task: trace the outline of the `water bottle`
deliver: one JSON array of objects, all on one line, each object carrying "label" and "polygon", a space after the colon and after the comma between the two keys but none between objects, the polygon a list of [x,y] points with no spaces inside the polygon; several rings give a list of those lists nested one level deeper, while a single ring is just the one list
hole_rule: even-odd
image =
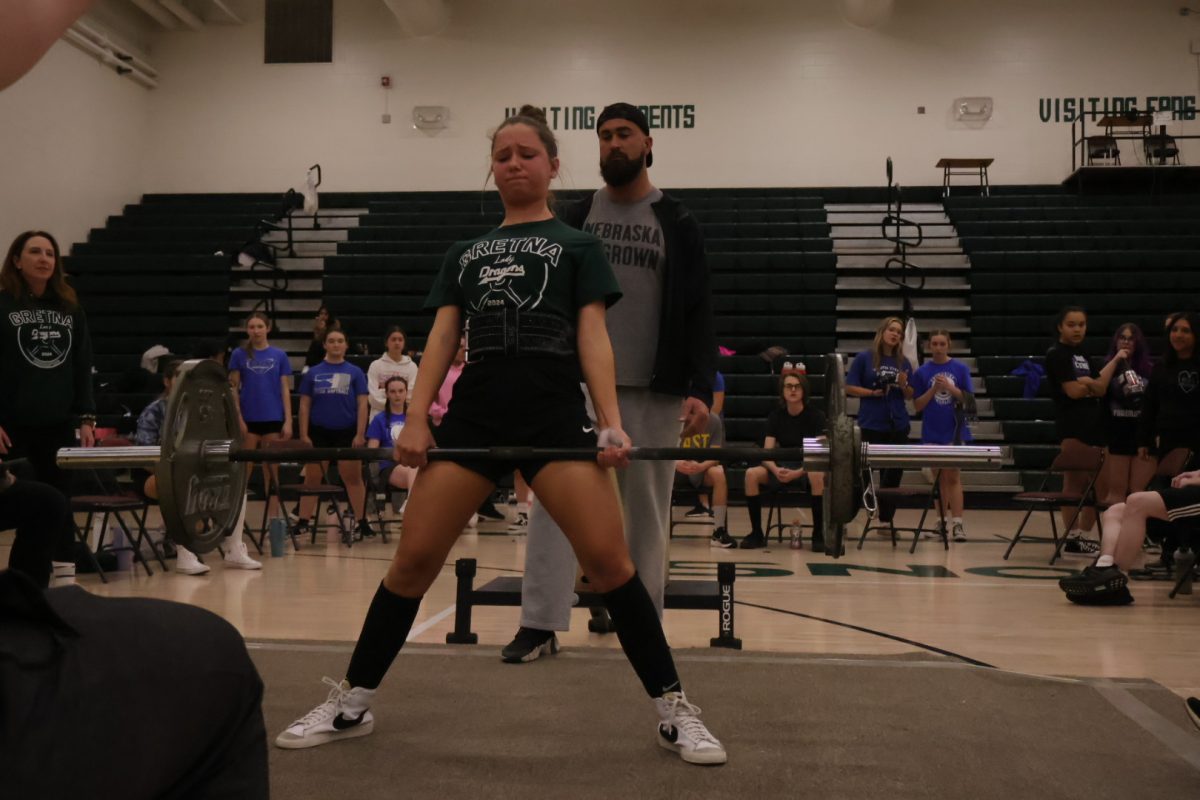
[{"label": "water bottle", "polygon": [[288,530],[286,520],[282,518],[277,517],[271,519],[269,523],[269,531],[270,553],[272,557],[282,557],[285,552],[285,542]]}]

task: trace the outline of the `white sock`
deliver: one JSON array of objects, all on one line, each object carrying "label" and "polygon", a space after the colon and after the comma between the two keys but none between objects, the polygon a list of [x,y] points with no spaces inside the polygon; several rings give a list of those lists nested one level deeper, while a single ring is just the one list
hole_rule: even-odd
[{"label": "white sock", "polygon": [[1095,567],[1102,568],[1110,567],[1114,565],[1114,560],[1112,556],[1108,555],[1102,555],[1096,560]]},{"label": "white sock", "polygon": [[952,518],[952,525],[963,526],[963,518],[960,516],[956,516]]},{"label": "white sock", "polygon": [[244,495],[237,521],[234,527],[234,531],[233,535],[240,539],[244,531],[244,526],[248,503],[248,495]]},{"label": "white sock", "polygon": [[52,572],[50,582],[50,588],[73,585],[76,583],[75,576],[76,567],[74,562],[69,562],[51,561]]},{"label": "white sock", "polygon": [[727,506],[723,505],[714,505],[712,509],[714,517],[715,528],[722,528],[726,527],[727,515]]}]

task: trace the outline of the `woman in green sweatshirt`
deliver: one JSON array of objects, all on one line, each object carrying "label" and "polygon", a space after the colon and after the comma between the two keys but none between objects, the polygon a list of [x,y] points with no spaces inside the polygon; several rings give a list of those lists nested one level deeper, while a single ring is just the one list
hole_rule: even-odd
[{"label": "woman in green sweatshirt", "polygon": [[59,247],[53,236],[43,231],[28,231],[14,239],[0,268],[0,458],[27,457],[39,480],[65,489],[64,477],[54,462],[57,449],[74,445],[76,424],[84,447],[94,445],[95,409],[92,387],[92,347],[86,317],[62,270]]}]

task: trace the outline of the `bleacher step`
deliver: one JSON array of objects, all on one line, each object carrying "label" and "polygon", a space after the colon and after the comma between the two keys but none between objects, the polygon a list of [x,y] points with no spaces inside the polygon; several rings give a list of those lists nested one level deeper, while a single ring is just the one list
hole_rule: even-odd
[{"label": "bleacher step", "polygon": [[[880,236],[881,228],[878,223],[848,223],[844,221],[831,219],[830,237],[834,239],[835,248],[840,241],[851,239],[875,238]],[[947,219],[937,223],[921,223],[921,233],[925,241],[952,238],[957,239],[957,232]],[[900,225],[900,238],[915,241],[918,233],[916,226],[910,225]],[[895,225],[889,225],[887,231],[889,236],[896,236]]]},{"label": "bleacher step", "polygon": [[[909,262],[923,269],[935,270],[954,269],[967,271],[970,267],[969,259],[961,251],[951,253],[935,252],[918,248],[907,251],[906,258]],[[837,271],[861,269],[882,269],[895,254],[890,251],[886,253],[874,253],[838,254]]]},{"label": "bleacher step", "polygon": [[[826,217],[831,225],[869,225],[879,229],[885,217],[885,211],[834,211],[829,206]],[[924,225],[947,225],[951,224],[948,216],[940,209],[924,211],[911,211],[906,207],[901,214],[902,218],[910,222]]]},{"label": "bleacher step", "polygon": [[[342,242],[348,240],[348,230],[343,228],[323,228],[318,230],[305,229],[295,230],[291,232],[293,242]],[[275,244],[286,243],[288,236],[288,231],[271,231],[263,237],[263,241],[271,242]]]},{"label": "bleacher step", "polygon": [[[289,292],[321,292],[323,288],[323,281],[318,278],[294,278],[289,280]],[[270,290],[244,279],[240,281],[236,280],[230,288],[231,293],[244,294],[261,294],[265,296]]]},{"label": "bleacher step", "polygon": [[[836,285],[836,291],[874,292],[895,297],[897,292],[896,286],[882,277],[874,276],[839,276]],[[962,277],[948,277],[926,276],[924,288],[928,291],[952,291],[966,294],[970,288],[968,282]]]},{"label": "bleacher step", "polygon": [[[947,329],[953,334],[969,335],[971,331],[970,324],[963,318],[924,318],[919,320],[918,332],[941,328]],[[871,317],[846,317],[836,320],[836,330],[837,334],[866,333],[873,334],[879,323],[878,319]]]},{"label": "bleacher step", "polygon": [[[287,313],[301,313],[315,315],[320,305],[320,298],[306,298],[286,297],[276,299],[273,304],[277,314],[281,315]],[[257,303],[257,299],[243,296],[233,299],[230,309],[231,313],[249,313]]]},{"label": "bleacher step", "polygon": [[[850,297],[838,299],[836,309],[838,313],[877,313],[882,316],[894,312],[897,305],[894,298]],[[970,305],[953,298],[925,297],[919,296],[911,300],[913,309],[917,314],[920,325],[920,312],[951,313],[965,313],[970,311]]]}]

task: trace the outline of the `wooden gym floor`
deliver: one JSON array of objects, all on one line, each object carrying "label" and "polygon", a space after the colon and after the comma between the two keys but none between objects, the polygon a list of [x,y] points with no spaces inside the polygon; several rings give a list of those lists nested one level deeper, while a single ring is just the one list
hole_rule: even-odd
[{"label": "wooden gym floor", "polygon": [[[1016,512],[981,511],[967,514],[968,543],[953,543],[947,553],[937,541],[921,541],[914,555],[872,534],[860,552],[852,540],[840,561],[773,542],[767,550],[719,550],[708,546],[709,525],[679,525],[670,549],[672,577],[714,579],[717,561],[738,562],[736,632],[747,650],[800,654],[881,655],[941,651],[1008,670],[1043,675],[1152,679],[1180,694],[1200,694],[1200,594],[1168,599],[1169,582],[1130,582],[1136,603],[1124,608],[1083,608],[1067,603],[1055,580],[1087,564],[1087,557],[1067,556],[1049,568],[1050,543],[1021,543],[1007,563],[1001,556],[1020,518]],[[323,540],[280,558],[261,556],[262,571],[226,570],[218,554],[206,557],[213,570],[204,577],[162,572],[154,561],[150,578],[141,571],[112,573],[106,585],[93,575],[80,576],[79,584],[100,595],[154,597],[195,604],[225,617],[250,640],[353,641],[393,549],[375,539],[347,547]],[[476,586],[496,576],[522,573],[525,537],[508,533],[505,523],[490,523],[462,536],[423,605],[410,641],[440,644],[453,625],[454,558],[475,557],[480,565]],[[666,611],[667,638],[675,648],[706,648],[718,625],[712,611]],[[518,609],[477,606],[472,623],[482,648],[500,649],[517,629]],[[615,637],[587,633],[587,611],[575,611],[572,630],[559,638],[567,647],[618,647]],[[749,528],[743,508],[731,509],[730,529],[739,539]],[[0,539],[0,563],[7,563],[11,533]],[[914,512],[901,510],[897,521],[904,524]],[[1033,532],[1049,534],[1045,522]],[[252,503],[250,519],[262,512]]]}]

